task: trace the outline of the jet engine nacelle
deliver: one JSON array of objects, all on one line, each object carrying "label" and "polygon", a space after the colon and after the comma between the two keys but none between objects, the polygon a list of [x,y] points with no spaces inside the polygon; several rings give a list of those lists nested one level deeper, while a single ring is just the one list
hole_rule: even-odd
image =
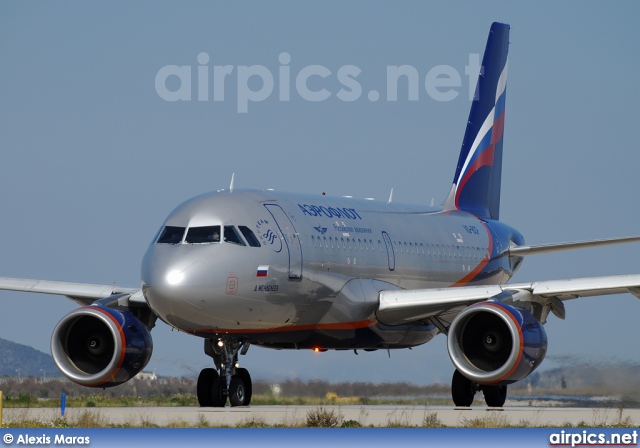
[{"label": "jet engine nacelle", "polygon": [[51,348],[54,361],[61,372],[69,379],[81,385],[92,387],[109,387],[118,385],[131,379],[145,367],[151,357],[152,349],[152,341],[149,331],[131,312],[99,306],[89,306],[72,311],[58,323],[52,335]]},{"label": "jet engine nacelle", "polygon": [[547,337],[543,326],[526,310],[497,302],[480,302],[465,309],[456,316],[449,329],[447,345],[450,357],[457,370],[470,380],[479,384],[508,384],[523,379],[532,372],[543,361],[547,348]]}]

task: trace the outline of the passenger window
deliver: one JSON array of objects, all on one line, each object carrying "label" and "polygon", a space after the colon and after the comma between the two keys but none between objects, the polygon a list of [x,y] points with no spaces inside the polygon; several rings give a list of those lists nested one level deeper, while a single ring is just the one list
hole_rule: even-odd
[{"label": "passenger window", "polygon": [[238,245],[245,246],[245,244],[242,240],[234,226],[224,226],[224,241],[227,243],[237,244]]},{"label": "passenger window", "polygon": [[251,247],[261,247],[261,245],[252,230],[245,226],[238,226],[239,229],[246,240]]},{"label": "passenger window", "polygon": [[181,243],[184,234],[186,229],[185,227],[165,226],[165,227],[157,241],[158,243],[169,244],[177,244]]},{"label": "passenger window", "polygon": [[185,242],[192,244],[220,242],[220,226],[206,226],[204,227],[190,227],[187,233]]}]

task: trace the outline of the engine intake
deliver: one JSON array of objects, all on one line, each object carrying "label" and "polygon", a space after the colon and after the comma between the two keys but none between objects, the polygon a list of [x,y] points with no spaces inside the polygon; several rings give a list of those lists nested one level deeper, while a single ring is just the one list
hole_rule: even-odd
[{"label": "engine intake", "polygon": [[70,380],[82,385],[92,387],[111,387],[125,382],[132,378],[146,366],[152,354],[152,341],[149,331],[131,312],[98,306],[91,306],[77,309],[71,312],[60,321],[54,330],[51,342],[52,356],[57,367]]},{"label": "engine intake", "polygon": [[467,378],[479,384],[506,384],[521,380],[530,374],[543,361],[547,348],[547,337],[543,326],[526,310],[497,302],[480,302],[465,309],[456,316],[449,329],[447,345],[450,358],[457,369]]}]

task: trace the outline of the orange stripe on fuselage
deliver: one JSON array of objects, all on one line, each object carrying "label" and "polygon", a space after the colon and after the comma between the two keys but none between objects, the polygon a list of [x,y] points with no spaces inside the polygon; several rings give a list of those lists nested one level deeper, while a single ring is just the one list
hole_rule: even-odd
[{"label": "orange stripe on fuselage", "polygon": [[451,285],[452,287],[463,286],[467,285],[471,281],[479,274],[490,261],[493,248],[493,239],[490,231],[486,223],[482,222],[487,232],[488,240],[489,243],[487,256],[468,274],[464,277],[455,283]]},{"label": "orange stripe on fuselage", "polygon": [[378,324],[377,319],[371,319],[352,322],[347,322],[320,324],[297,325],[293,325],[281,327],[257,329],[259,328],[243,329],[217,329],[195,330],[187,331],[187,333],[212,333],[216,334],[220,333],[229,334],[238,334],[271,333],[285,332],[302,331],[327,330],[352,330],[372,327]]}]

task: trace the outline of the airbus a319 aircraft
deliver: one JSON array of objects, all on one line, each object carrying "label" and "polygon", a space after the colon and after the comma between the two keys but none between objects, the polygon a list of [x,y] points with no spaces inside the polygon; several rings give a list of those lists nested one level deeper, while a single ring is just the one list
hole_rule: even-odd
[{"label": "airbus a319 aircraft", "polygon": [[451,190],[441,206],[408,205],[338,197],[234,189],[206,193],[188,200],[171,212],[143,257],[140,288],[8,278],[0,278],[0,289],[65,295],[83,306],[61,319],[52,336],[51,349],[55,364],[68,379],[88,387],[110,387],[128,381],[144,368],[153,353],[150,332],[158,318],[175,329],[201,338],[213,367],[202,369],[196,386],[200,406],[214,407],[250,405],[252,393],[251,374],[238,364],[239,355],[245,355],[251,345],[273,349],[352,350],[400,349],[421,345],[443,332],[454,369],[451,390],[455,406],[471,406],[476,392],[482,390],[487,406],[500,407],[506,401],[507,385],[527,377],[544,359],[548,343],[543,325],[550,313],[564,319],[564,299],[628,292],[640,298],[640,275],[633,275],[506,284],[527,255],[640,240],[636,237],[527,247],[521,234],[499,220],[509,25],[492,24]]}]

